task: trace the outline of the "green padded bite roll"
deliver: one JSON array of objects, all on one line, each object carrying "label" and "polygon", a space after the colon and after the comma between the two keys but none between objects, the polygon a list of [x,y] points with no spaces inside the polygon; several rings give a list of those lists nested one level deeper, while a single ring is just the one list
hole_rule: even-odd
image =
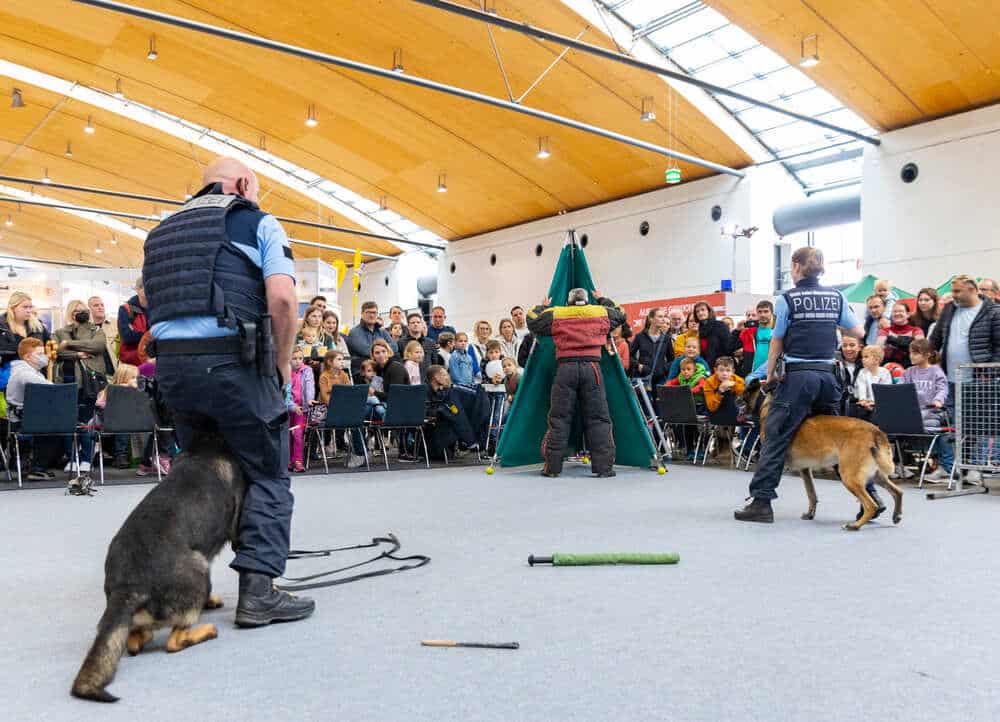
[{"label": "green padded bite roll", "polygon": [[564,566],[631,564],[675,564],[679,562],[679,553],[626,553],[570,554],[554,553],[552,559],[553,565]]}]

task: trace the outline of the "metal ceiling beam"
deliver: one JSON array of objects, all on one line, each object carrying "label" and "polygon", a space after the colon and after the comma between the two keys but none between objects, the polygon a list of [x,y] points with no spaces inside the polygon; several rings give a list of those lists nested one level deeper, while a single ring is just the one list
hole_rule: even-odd
[{"label": "metal ceiling beam", "polygon": [[834,153],[800,162],[786,164],[789,169],[793,172],[819,167],[830,164],[860,158],[863,154],[863,149],[859,148],[855,148],[847,151]]},{"label": "metal ceiling beam", "polygon": [[[446,0],[412,0],[412,1],[551,42],[569,46],[580,51],[647,71],[682,82],[694,85],[713,94],[728,96],[838,133],[846,135],[876,146],[882,142],[878,139],[765,102],[740,93],[690,76],[685,73],[675,71],[610,50],[550,31],[481,11]],[[98,0],[75,0],[97,5]]]},{"label": "metal ceiling beam", "polygon": [[[0,182],[8,182],[66,190],[147,202],[164,205],[182,205],[187,201],[176,199],[124,192],[108,189],[53,182],[43,184],[35,179],[13,176],[0,175]],[[423,248],[441,250],[440,246],[407,240],[401,237],[391,236],[357,229],[281,216],[273,216],[280,222],[299,225],[327,230],[333,232],[339,232],[396,243],[404,243]]]},{"label": "metal ceiling beam", "polygon": [[[163,219],[157,216],[114,211],[111,210],[54,203],[40,200],[32,200],[0,196],[0,203],[9,203],[50,208],[60,210],[109,216],[158,223]],[[356,249],[340,246],[320,243],[289,237],[289,242],[294,244],[353,254]],[[383,260],[397,261],[399,257],[365,251],[361,251],[362,256]]]},{"label": "metal ceiling beam", "polygon": [[[109,0],[74,0],[79,3],[175,26],[267,49],[329,65],[340,67],[447,94],[551,122],[646,150],[718,172],[742,178],[746,173],[736,169],[579,121],[465,89],[416,76],[396,73],[391,70],[304,48],[274,41],[258,36],[231,30]],[[476,16],[495,17],[476,10]],[[578,42],[568,38],[569,44]]]}]

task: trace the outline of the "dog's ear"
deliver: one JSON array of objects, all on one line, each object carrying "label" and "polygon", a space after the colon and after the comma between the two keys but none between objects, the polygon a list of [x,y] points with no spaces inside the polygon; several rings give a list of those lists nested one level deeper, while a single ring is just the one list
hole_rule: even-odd
[{"label": "dog's ear", "polygon": [[756,391],[760,388],[761,383],[759,379],[753,378],[746,386],[746,393],[752,393]]}]

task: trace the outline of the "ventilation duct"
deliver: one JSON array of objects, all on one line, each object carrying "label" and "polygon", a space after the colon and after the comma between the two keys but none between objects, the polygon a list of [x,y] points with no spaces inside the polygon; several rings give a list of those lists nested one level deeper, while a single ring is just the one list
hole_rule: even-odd
[{"label": "ventilation duct", "polygon": [[779,207],[773,212],[773,226],[777,235],[782,237],[832,226],[842,225],[860,221],[861,201],[860,192],[848,195],[839,195],[831,197],[815,196],[806,200]]}]

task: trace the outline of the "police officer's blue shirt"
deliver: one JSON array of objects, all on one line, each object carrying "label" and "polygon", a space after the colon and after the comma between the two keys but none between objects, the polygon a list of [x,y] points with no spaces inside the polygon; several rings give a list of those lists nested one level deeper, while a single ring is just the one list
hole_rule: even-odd
[{"label": "police officer's blue shirt", "polygon": [[[789,309],[784,295],[779,295],[775,301],[774,310],[775,321],[771,338],[784,338],[789,325],[788,316]],[[842,328],[852,329],[860,324],[843,293],[838,291],[841,296],[841,310],[838,325]],[[828,359],[806,359],[785,355],[785,361],[793,363],[800,362],[828,362],[832,364],[835,360],[833,355]],[[831,353],[836,353],[834,348]]]},{"label": "police officer's blue shirt", "polygon": [[[286,275],[295,278],[294,265],[290,252],[286,251],[290,246],[288,238],[281,226],[272,215],[264,215],[260,220],[257,227],[255,244],[248,243],[249,239],[231,238],[233,245],[255,265],[262,270],[264,279],[276,275]],[[155,323],[150,332],[155,339],[187,339],[219,337],[237,334],[237,330],[219,326],[216,316],[193,316]]]}]

